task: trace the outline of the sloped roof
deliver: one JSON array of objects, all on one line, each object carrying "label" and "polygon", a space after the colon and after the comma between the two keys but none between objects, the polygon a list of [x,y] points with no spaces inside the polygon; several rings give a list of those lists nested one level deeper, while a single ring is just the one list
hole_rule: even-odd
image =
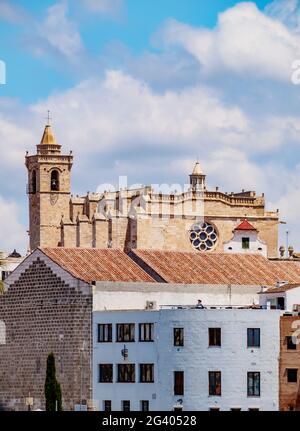
[{"label": "sloped roof", "polygon": [[294,262],[282,261],[270,261],[259,254],[247,254],[184,252],[148,250],[135,250],[129,255],[157,280],[164,281],[170,283],[199,284],[222,284],[245,285],[259,285],[274,286],[278,280],[285,280],[291,283],[300,283],[300,265]]},{"label": "sloped roof", "polygon": [[285,284],[279,287],[273,287],[268,289],[263,292],[259,292],[262,294],[268,293],[283,293],[290,290],[300,287],[300,283],[296,284]]},{"label": "sloped roof", "polygon": [[203,175],[203,173],[199,162],[196,162],[195,166],[194,167],[192,175]]},{"label": "sloped roof", "polygon": [[247,219],[245,219],[233,230],[237,231],[236,230],[255,231],[257,230],[253,225],[249,223]]},{"label": "sloped roof", "polygon": [[75,277],[89,283],[93,281],[105,281],[128,282],[153,282],[154,280],[142,269],[123,251],[116,249],[103,249],[65,248],[41,248],[39,249],[53,261]]},{"label": "sloped roof", "polygon": [[48,124],[47,126],[46,124],[44,131],[40,145],[57,145],[56,139],[52,130],[51,126]]}]

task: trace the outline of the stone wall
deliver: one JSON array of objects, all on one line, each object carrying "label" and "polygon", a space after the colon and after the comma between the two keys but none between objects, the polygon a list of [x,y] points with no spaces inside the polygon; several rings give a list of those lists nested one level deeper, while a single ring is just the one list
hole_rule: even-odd
[{"label": "stone wall", "polygon": [[[280,410],[286,411],[287,410],[300,410],[299,384],[300,378],[300,349],[299,345],[296,345],[296,350],[291,350],[287,349],[286,336],[292,336],[296,329],[300,327],[300,316],[282,316],[280,320],[280,353],[279,374],[280,394],[279,398]],[[289,383],[287,380],[287,369],[290,368],[298,369],[298,379],[297,383]],[[296,327],[292,325],[297,325],[297,321],[299,323]]]},{"label": "stone wall", "polygon": [[[44,389],[47,356],[50,352],[54,353],[56,360],[57,377],[62,386],[63,406],[64,410],[72,410],[74,405],[80,403],[80,383],[82,378],[83,400],[91,399],[90,363],[91,339],[91,320],[92,298],[89,286],[75,279],[48,259],[42,256],[34,259],[30,256],[25,262],[27,269],[22,273],[17,269],[13,275],[13,282],[6,292],[0,298],[0,320],[5,322],[6,328],[6,345],[0,345],[0,406],[5,409],[22,410],[26,409],[25,400],[29,395],[34,398],[34,408],[45,408]],[[84,350],[81,368],[80,361],[80,350],[84,346]]]}]

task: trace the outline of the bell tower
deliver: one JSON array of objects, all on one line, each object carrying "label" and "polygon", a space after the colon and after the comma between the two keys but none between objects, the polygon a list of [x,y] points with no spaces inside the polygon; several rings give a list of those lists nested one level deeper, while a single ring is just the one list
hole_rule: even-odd
[{"label": "bell tower", "polygon": [[197,160],[193,172],[190,176],[190,181],[191,189],[195,191],[201,191],[205,190],[206,185],[205,183],[206,175],[204,175],[201,169],[200,164]]},{"label": "bell tower", "polygon": [[62,216],[69,219],[69,210],[71,179],[71,172],[73,161],[72,153],[65,155],[61,155],[61,146],[57,143],[51,127],[49,121],[45,128],[41,142],[37,147],[37,153],[33,155],[26,154],[25,162],[28,173],[28,179],[27,192],[29,199],[29,222],[30,250],[33,250],[39,246],[46,247],[55,247],[60,246],[60,224]]}]

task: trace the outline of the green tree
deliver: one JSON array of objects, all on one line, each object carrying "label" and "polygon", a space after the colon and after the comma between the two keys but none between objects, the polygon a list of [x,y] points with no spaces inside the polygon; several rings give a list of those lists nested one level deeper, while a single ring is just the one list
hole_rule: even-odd
[{"label": "green tree", "polygon": [[56,376],[55,358],[53,353],[49,353],[47,360],[47,365],[45,385],[46,411],[62,411],[62,396],[60,383],[57,381]]}]

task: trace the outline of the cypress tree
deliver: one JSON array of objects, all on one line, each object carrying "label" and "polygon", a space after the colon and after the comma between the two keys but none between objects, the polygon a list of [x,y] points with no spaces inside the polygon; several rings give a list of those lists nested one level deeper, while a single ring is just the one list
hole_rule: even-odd
[{"label": "cypress tree", "polygon": [[46,411],[62,411],[62,396],[60,383],[57,381],[56,376],[55,358],[53,353],[49,353],[47,360],[47,367],[45,385]]}]

